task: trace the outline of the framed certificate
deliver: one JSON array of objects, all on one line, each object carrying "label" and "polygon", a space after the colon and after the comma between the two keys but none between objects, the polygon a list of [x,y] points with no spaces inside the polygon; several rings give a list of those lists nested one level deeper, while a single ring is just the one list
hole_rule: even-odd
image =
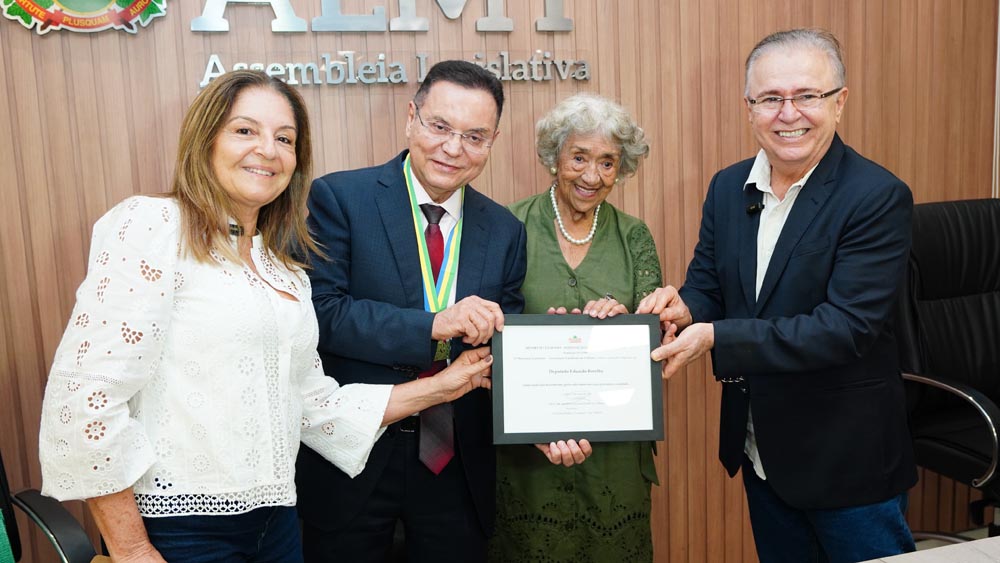
[{"label": "framed certificate", "polygon": [[505,315],[504,330],[494,335],[492,345],[494,360],[492,372],[494,431],[494,444],[526,444],[585,438],[593,442],[648,440],[663,440],[662,382],[659,363],[650,359],[649,353],[660,341],[659,319],[654,315],[621,315],[601,320],[578,314],[560,315]]}]

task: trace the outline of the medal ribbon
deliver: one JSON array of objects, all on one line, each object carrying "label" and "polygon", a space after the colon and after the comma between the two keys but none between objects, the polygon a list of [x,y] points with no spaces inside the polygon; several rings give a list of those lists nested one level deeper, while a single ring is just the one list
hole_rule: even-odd
[{"label": "medal ribbon", "polygon": [[[409,154],[404,162],[404,173],[410,201],[414,227],[418,245],[418,249],[424,293],[424,310],[435,313],[447,308],[450,294],[457,277],[457,268],[458,254],[461,238],[463,219],[460,219],[445,241],[442,262],[437,280],[434,277],[424,232],[420,227],[420,217],[422,213],[417,202],[413,183]],[[462,192],[462,199],[464,204],[464,186]]]}]

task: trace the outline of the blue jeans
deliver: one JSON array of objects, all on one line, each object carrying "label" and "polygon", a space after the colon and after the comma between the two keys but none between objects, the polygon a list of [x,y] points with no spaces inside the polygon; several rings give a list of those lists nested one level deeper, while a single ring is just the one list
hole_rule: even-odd
[{"label": "blue jeans", "polygon": [[144,518],[144,523],[151,541],[168,563],[180,562],[187,563],[302,563],[302,556],[300,532],[295,507],[261,507],[244,514],[203,516],[178,516],[155,518]]},{"label": "blue jeans", "polygon": [[766,480],[761,480],[756,474],[749,459],[745,457],[742,470],[755,543],[761,563],[787,562],[792,563],[844,563],[862,561],[915,551],[915,545],[905,518],[905,514],[908,498],[905,492],[888,500],[868,505],[826,510],[801,510],[790,507],[777,496]]}]

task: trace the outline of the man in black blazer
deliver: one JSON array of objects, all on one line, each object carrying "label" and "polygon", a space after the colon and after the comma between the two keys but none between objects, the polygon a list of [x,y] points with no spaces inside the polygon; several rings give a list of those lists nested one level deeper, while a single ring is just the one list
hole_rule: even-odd
[{"label": "man in black blazer", "polygon": [[904,517],[907,489],[917,482],[891,316],[906,264],[910,241],[911,194],[904,182],[843,144],[835,130],[848,95],[840,46],[830,33],[818,30],[793,30],[770,35],[758,44],[747,59],[745,94],[749,120],[761,149],[756,157],[722,170],[713,177],[704,205],[699,240],[682,289],[662,288],[643,301],[636,311],[660,313],[667,336],[651,357],[664,360],[664,378],[710,350],[716,377],[723,385],[720,431],[720,459],[732,477],[742,467],[756,545],[761,562],[858,561],[910,551],[915,547]]},{"label": "man in black blazer", "polygon": [[[500,82],[486,70],[465,61],[445,61],[432,67],[409,107],[406,131],[409,148],[382,166],[330,174],[314,181],[309,201],[310,226],[327,257],[312,257],[313,300],[320,326],[319,349],[326,372],[342,383],[395,384],[429,374],[464,347],[484,345],[503,324],[503,313],[520,313],[524,305],[520,289],[526,271],[524,226],[505,209],[467,185],[483,172],[496,133],[504,101]],[[387,559],[397,519],[404,524],[409,562],[484,561],[486,540],[492,532],[495,507],[495,458],[492,444],[491,399],[486,390],[474,391],[454,402],[443,415],[452,427],[441,440],[452,442],[448,454],[436,461],[423,461],[421,435],[428,433],[421,414],[391,425],[374,446],[364,471],[353,480],[308,448],[302,448],[297,465],[298,505],[303,524],[306,561],[339,561],[355,563]],[[439,235],[439,271],[433,275],[434,237]],[[439,218],[423,210],[425,205],[436,206]]]}]

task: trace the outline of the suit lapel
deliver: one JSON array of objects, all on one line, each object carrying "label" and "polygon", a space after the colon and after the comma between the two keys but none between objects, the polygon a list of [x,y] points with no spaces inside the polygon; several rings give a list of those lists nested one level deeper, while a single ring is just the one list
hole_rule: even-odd
[{"label": "suit lapel", "polygon": [[799,194],[781,231],[768,267],[754,311],[754,317],[758,316],[777,283],[793,251],[812,222],[828,200],[835,185],[837,167],[844,153],[843,143],[836,134],[830,148]]},{"label": "suit lapel", "polygon": [[468,296],[480,293],[481,284],[488,247],[489,237],[489,221],[486,211],[485,197],[474,190],[471,186],[466,186],[465,199],[463,206],[463,228],[459,259],[459,267],[456,291],[456,301]]},{"label": "suit lapel", "polygon": [[743,189],[744,195],[742,205],[736,212],[740,228],[739,270],[741,283],[748,308],[752,308],[756,300],[757,238],[759,228],[760,212],[748,213],[744,216],[743,211],[754,205],[760,205],[763,198],[763,193],[757,189],[755,184]]},{"label": "suit lapel", "polygon": [[402,169],[403,153],[382,167],[383,168],[374,197],[377,209],[397,266],[407,303],[414,307],[423,308],[423,291],[420,270],[419,257],[411,207]]}]

